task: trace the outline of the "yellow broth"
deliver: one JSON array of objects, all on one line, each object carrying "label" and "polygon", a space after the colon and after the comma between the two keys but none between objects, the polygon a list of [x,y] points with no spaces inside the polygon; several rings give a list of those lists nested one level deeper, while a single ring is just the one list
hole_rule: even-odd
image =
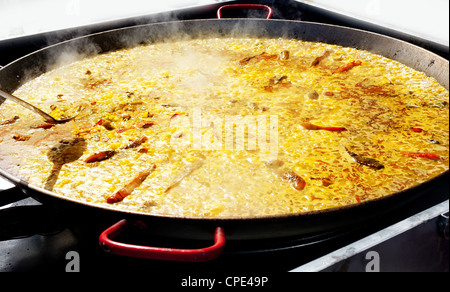
[{"label": "yellow broth", "polygon": [[[365,51],[326,44],[284,39],[216,38],[151,44],[102,54],[59,67],[24,84],[14,94],[34,104],[59,118],[80,114],[75,120],[67,124],[44,128],[40,117],[6,100],[0,109],[0,160],[3,166],[31,184],[47,189],[56,164],[49,159],[49,151],[59,140],[78,138],[87,141],[82,156],[61,166],[51,190],[61,195],[92,204],[159,215],[198,217],[253,217],[297,213],[338,207],[378,198],[422,183],[447,170],[449,163],[449,93],[432,78],[399,63]],[[119,202],[109,203],[107,199],[128,185],[139,175],[154,166]],[[384,167],[376,169],[353,158],[351,154],[380,163]],[[101,161],[87,163],[91,156],[108,151],[114,155]]]}]

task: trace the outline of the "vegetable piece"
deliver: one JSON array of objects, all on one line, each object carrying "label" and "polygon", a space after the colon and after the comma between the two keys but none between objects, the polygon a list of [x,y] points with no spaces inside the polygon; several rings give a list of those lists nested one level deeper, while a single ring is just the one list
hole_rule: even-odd
[{"label": "vegetable piece", "polygon": [[267,53],[263,52],[262,54],[253,56],[247,57],[239,61],[239,65],[242,66],[244,66],[248,64],[252,59],[258,58],[258,57],[263,55]]},{"label": "vegetable piece", "polygon": [[324,177],[326,178],[311,178],[311,179],[315,180],[319,180],[323,183],[321,184],[326,187],[332,185],[334,183],[332,179],[328,177]]},{"label": "vegetable piece", "polygon": [[411,127],[410,130],[416,133],[422,133],[424,130],[421,128],[415,127]]},{"label": "vegetable piece", "polygon": [[291,184],[292,187],[297,190],[300,191],[304,189],[306,185],[306,181],[292,170],[281,168],[284,164],[284,162],[280,160],[273,160],[275,161],[270,161],[265,163],[265,166],[270,169],[279,177],[283,180]]},{"label": "vegetable piece", "polygon": [[323,186],[329,186],[333,184],[333,180],[332,180],[329,178],[323,178],[322,181]]},{"label": "vegetable piece", "polygon": [[341,73],[349,70],[353,68],[354,67],[362,65],[362,61],[353,61],[349,63],[348,63],[345,65],[341,67],[340,67],[334,71],[334,74],[339,73]]},{"label": "vegetable piece", "polygon": [[190,175],[196,170],[200,168],[204,165],[204,158],[201,159],[196,161],[192,163],[188,166],[180,173],[178,174],[172,182],[170,186],[165,190],[165,193],[167,193],[172,189],[180,184],[184,179]]},{"label": "vegetable piece", "polygon": [[294,172],[290,170],[286,171],[284,171],[279,174],[280,178],[290,183],[293,188],[299,191],[303,190],[305,188],[306,184],[305,180],[298,175]]},{"label": "vegetable piece", "polygon": [[276,54],[270,55],[266,54],[268,53],[264,53],[260,55],[258,59],[259,60],[272,60],[279,59],[279,55],[274,55]]},{"label": "vegetable piece", "polygon": [[441,158],[440,156],[433,153],[426,153],[408,152],[401,152],[401,154],[409,157],[424,158],[430,159],[433,160],[440,160]]},{"label": "vegetable piece", "polygon": [[0,121],[0,125],[7,125],[15,123],[19,118],[19,116],[14,116],[14,117],[5,121],[1,122]]},{"label": "vegetable piece", "polygon": [[306,95],[307,98],[311,100],[315,100],[319,99],[319,93],[318,95],[317,91],[313,90],[311,91],[309,91]]},{"label": "vegetable piece", "polygon": [[132,129],[139,128],[145,129],[150,127],[156,124],[154,123],[156,122],[149,120],[146,121],[141,121],[130,127],[122,128],[121,128],[117,130],[116,129],[116,133],[123,133],[127,131]]},{"label": "vegetable piece", "polygon": [[101,125],[107,130],[110,131],[114,130],[115,128],[111,123],[110,121],[103,121]]},{"label": "vegetable piece", "polygon": [[348,130],[344,127],[327,127],[319,126],[308,123],[303,123],[299,125],[306,130],[322,130],[338,132],[346,131]]},{"label": "vegetable piece", "polygon": [[144,143],[148,140],[148,138],[144,136],[145,137],[140,138],[136,140],[135,140],[123,148],[126,149],[136,148]]},{"label": "vegetable piece", "polygon": [[439,141],[432,139],[427,139],[427,141],[433,144],[440,145],[441,143]]},{"label": "vegetable piece", "polygon": [[133,180],[113,195],[108,198],[107,199],[107,203],[112,204],[120,202],[125,198],[131,194],[136,188],[140,186],[156,167],[156,165],[153,165],[152,167],[144,171],[139,173]]},{"label": "vegetable piece", "polygon": [[113,150],[109,151],[105,151],[92,155],[85,160],[86,163],[91,163],[103,161],[108,159],[115,155],[117,153]]},{"label": "vegetable piece", "polygon": [[[109,151],[103,151],[90,156],[84,161],[87,163],[91,163],[103,161],[108,159],[115,155],[117,153],[114,149]],[[146,137],[142,137],[121,148],[122,149],[127,149],[136,148],[146,142],[149,139]]]},{"label": "vegetable piece", "polygon": [[252,57],[247,57],[239,61],[239,65],[242,66],[244,66],[248,64],[248,62],[249,62],[257,56],[250,56]]},{"label": "vegetable piece", "polygon": [[20,135],[15,135],[14,134],[13,139],[17,141],[23,141],[21,142],[27,141],[32,138],[31,137],[31,136],[22,135],[18,134]]},{"label": "vegetable piece", "polygon": [[282,60],[288,60],[290,57],[290,52],[287,50],[283,51],[282,51],[279,56],[279,59]]},{"label": "vegetable piece", "polygon": [[370,167],[370,168],[378,170],[385,168],[384,165],[379,162],[379,161],[372,158],[364,157],[357,154],[348,150],[349,149],[345,148],[348,154],[359,164]]},{"label": "vegetable piece", "polygon": [[121,128],[117,130],[116,129],[116,133],[123,133],[129,130],[134,129],[134,127],[127,127],[125,128]]},{"label": "vegetable piece", "polygon": [[55,126],[55,124],[45,123],[47,124],[43,124],[29,127],[32,129],[49,129]]},{"label": "vegetable piece", "polygon": [[331,53],[331,51],[327,50],[323,52],[320,56],[316,57],[314,61],[312,62],[311,67],[315,67],[316,66],[323,60],[328,57]]},{"label": "vegetable piece", "polygon": [[265,52],[262,53],[258,55],[247,57],[239,61],[239,65],[241,66],[245,66],[246,65],[252,60],[260,61],[261,60],[266,60],[281,59],[281,55],[269,55]]},{"label": "vegetable piece", "polygon": [[283,76],[275,77],[271,78],[269,81],[269,85],[264,87],[265,90],[269,92],[273,92],[274,88],[275,90],[274,86],[287,88],[292,86],[292,82],[287,80],[288,78],[288,76],[284,75]]},{"label": "vegetable piece", "polygon": [[281,84],[279,83],[284,83],[283,81],[288,79],[288,76],[284,75],[283,76],[277,77],[272,78],[272,79],[268,82],[272,85]]},{"label": "vegetable piece", "polygon": [[149,121],[142,121],[136,124],[135,126],[138,128],[148,128],[156,124],[155,123],[154,121],[147,120]]}]

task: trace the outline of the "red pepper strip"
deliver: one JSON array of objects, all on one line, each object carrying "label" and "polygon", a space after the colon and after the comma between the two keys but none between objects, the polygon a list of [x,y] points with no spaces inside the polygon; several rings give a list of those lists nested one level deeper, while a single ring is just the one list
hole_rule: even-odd
[{"label": "red pepper strip", "polygon": [[107,203],[112,204],[122,201],[125,197],[129,196],[135,189],[141,185],[150,174],[156,167],[156,165],[152,165],[154,166],[145,171],[141,172],[129,183],[120,190],[118,191],[113,195],[108,198],[107,199]]},{"label": "red pepper strip", "polygon": [[421,158],[425,158],[433,160],[440,160],[441,158],[441,157],[433,153],[424,153],[406,152],[401,152],[401,154],[406,156],[413,157]]},{"label": "red pepper strip", "polygon": [[319,130],[334,131],[336,132],[347,131],[347,129],[343,127],[324,127],[315,125],[308,123],[302,123],[301,126],[307,130]]},{"label": "red pepper strip", "polygon": [[116,133],[123,133],[134,128],[135,127],[126,127],[128,128],[123,128],[116,130]]},{"label": "red pepper strip", "polygon": [[420,128],[413,127],[409,129],[412,131],[418,133],[422,133],[424,130]]},{"label": "red pepper strip", "polygon": [[87,163],[91,163],[98,162],[111,158],[115,153],[115,151],[104,151],[93,155],[89,157],[84,161]]},{"label": "red pepper strip", "polygon": [[137,151],[140,153],[148,153],[149,152],[149,148],[141,148],[141,149]]},{"label": "red pepper strip", "polygon": [[343,127],[321,127],[322,130],[331,131],[339,132],[343,131],[347,131],[347,129]]},{"label": "red pepper strip", "polygon": [[341,67],[340,67],[334,71],[334,75],[336,73],[339,73],[350,70],[351,68],[362,65],[362,61],[353,61],[349,63]]},{"label": "red pepper strip", "polygon": [[16,116],[14,118],[7,120],[3,122],[0,122],[0,125],[7,125],[15,123],[19,118],[20,117]]},{"label": "red pepper strip", "polygon": [[151,121],[142,121],[138,123],[135,126],[139,128],[149,128],[151,126],[155,125],[155,122]]}]

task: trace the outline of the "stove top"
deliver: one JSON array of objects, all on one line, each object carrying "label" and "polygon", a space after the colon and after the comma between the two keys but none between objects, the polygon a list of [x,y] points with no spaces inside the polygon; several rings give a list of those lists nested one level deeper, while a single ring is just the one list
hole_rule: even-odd
[{"label": "stove top", "polygon": [[[440,272],[449,270],[448,237],[448,189],[443,187],[440,194],[433,194],[434,200],[421,200],[398,211],[397,215],[375,222],[370,222],[348,229],[312,235],[305,238],[291,238],[261,241],[227,242],[224,253],[216,260],[204,263],[180,263],[132,258],[108,254],[99,247],[98,238],[101,231],[79,220],[73,221],[69,218],[63,218],[47,207],[30,198],[25,198],[0,209],[0,271],[6,272],[23,271],[33,272],[38,271],[55,272],[72,271],[71,260],[74,254],[78,257],[77,267],[83,272],[94,272],[98,270],[113,272],[124,267],[129,271],[137,271],[181,273],[188,271],[195,273],[210,271],[221,273],[266,273],[320,271],[334,271],[361,272],[376,268],[380,271],[421,271]],[[166,238],[156,237],[150,232],[137,228],[124,234],[120,241],[129,243],[176,248],[198,248],[209,243],[193,241],[180,241]],[[378,257],[378,266],[370,268],[371,258],[366,258],[373,253]]]},{"label": "stove top", "polygon": [[[102,230],[86,227],[84,223],[56,215],[47,207],[39,203],[0,178],[0,204],[0,271],[96,272],[100,270],[115,272],[122,270],[155,272],[159,274],[183,274],[174,281],[165,283],[179,288],[183,279],[195,283],[185,275],[205,272],[266,275],[279,272],[328,271],[448,271],[448,207],[449,187],[446,181],[428,196],[402,208],[387,218],[380,218],[375,222],[368,222],[356,228],[315,235],[307,238],[288,238],[280,240],[238,243],[234,242],[227,244],[224,254],[214,261],[205,263],[179,263],[131,258],[108,254],[99,247],[98,238]],[[236,3],[258,3],[267,4],[274,8],[274,18],[320,22],[361,28],[397,37],[422,46],[448,58],[448,47],[438,43],[426,41],[420,37],[408,35],[388,28],[366,23],[308,3],[312,1],[193,1],[188,7],[173,7],[168,11],[157,11],[127,18],[116,18],[99,23],[41,33],[9,39],[0,40],[0,65],[5,65],[21,56],[53,43],[84,34],[138,24],[163,21],[170,18],[187,19],[215,18],[217,9],[223,4]],[[125,235],[126,240],[168,246],[203,246],[203,242],[180,242],[169,239],[156,239],[145,231],[138,229]],[[217,278],[221,285],[231,284],[233,279]]]}]

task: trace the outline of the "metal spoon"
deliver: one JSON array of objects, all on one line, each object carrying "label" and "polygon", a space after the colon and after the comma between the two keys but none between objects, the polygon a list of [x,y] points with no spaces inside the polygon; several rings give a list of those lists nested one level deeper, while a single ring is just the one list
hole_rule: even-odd
[{"label": "metal spoon", "polygon": [[66,119],[63,119],[59,120],[54,118],[48,114],[38,108],[23,100],[17,97],[5,92],[1,90],[0,91],[0,97],[11,100],[12,101],[40,115],[44,118],[46,122],[53,124],[62,124],[71,121],[77,116]]}]

